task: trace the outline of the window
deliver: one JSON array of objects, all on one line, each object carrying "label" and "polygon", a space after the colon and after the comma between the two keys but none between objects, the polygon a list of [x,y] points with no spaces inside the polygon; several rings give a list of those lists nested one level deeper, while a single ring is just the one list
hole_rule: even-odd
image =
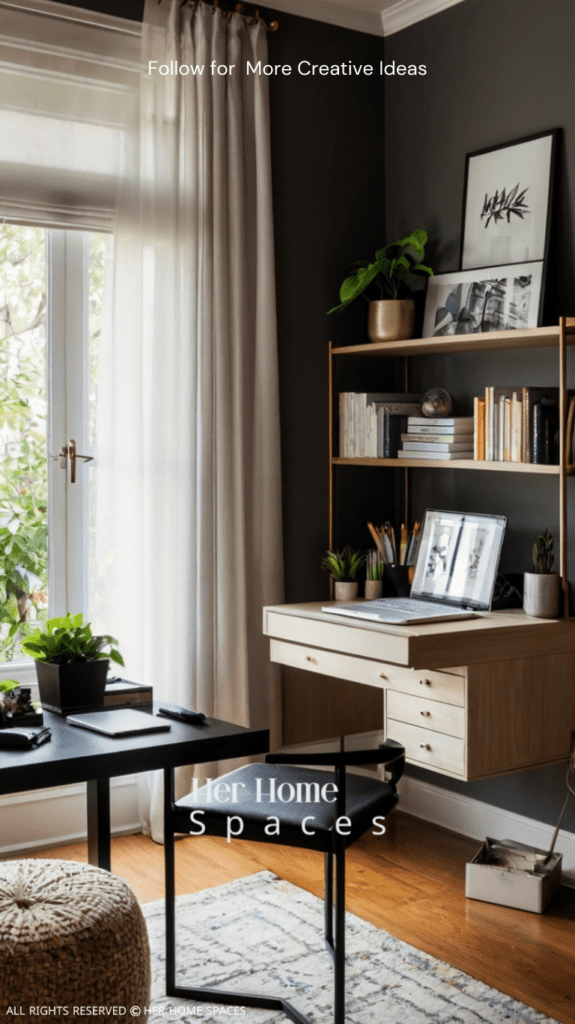
[{"label": "window", "polygon": [[[81,610],[88,616],[90,566],[93,560],[97,462],[96,415],[98,358],[106,261],[111,249],[111,235],[73,230],[53,230],[5,223],[0,229],[0,583],[0,636],[17,638],[39,618]],[[78,454],[92,456],[90,464],[77,459],[75,480],[72,484],[69,457],[52,459],[74,438]],[[14,646],[1,659],[12,663],[0,666],[0,675],[16,675],[14,662],[23,660]]]}]

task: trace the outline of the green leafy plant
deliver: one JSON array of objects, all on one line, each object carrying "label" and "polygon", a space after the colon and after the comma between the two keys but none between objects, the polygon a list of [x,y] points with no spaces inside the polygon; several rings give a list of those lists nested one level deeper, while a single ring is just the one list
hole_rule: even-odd
[{"label": "green leafy plant", "polygon": [[[109,635],[93,636],[90,624],[83,625],[83,617],[81,613],[73,616],[69,614],[63,617],[50,619],[33,633],[22,640],[20,645],[24,653],[31,655],[35,660],[58,664],[73,663],[108,658],[123,666],[124,662],[120,653],[113,645],[117,645],[118,641]],[[105,652],[104,648],[110,646],[109,652]]]},{"label": "green leafy plant", "polygon": [[399,291],[407,273],[425,273],[433,276],[433,270],[422,263],[425,247],[429,235],[422,229],[416,229],[408,237],[392,243],[377,251],[373,263],[366,260],[351,263],[359,269],[345,279],[340,289],[340,304],[327,312],[331,313],[342,309],[362,293],[373,281],[379,286],[381,299],[388,298],[397,299]]},{"label": "green leafy plant", "polygon": [[323,569],[337,582],[352,582],[356,580],[357,573],[364,561],[364,557],[360,552],[352,551],[350,547],[346,546],[341,552],[332,552],[328,551],[321,564]]},{"label": "green leafy plant", "polygon": [[532,558],[534,570],[535,574],[551,574],[554,562],[554,544],[553,537],[547,528],[543,535],[538,535],[533,547]]},{"label": "green leafy plant", "polygon": [[7,679],[0,682],[0,693],[9,693],[22,685],[19,682],[13,679]]}]

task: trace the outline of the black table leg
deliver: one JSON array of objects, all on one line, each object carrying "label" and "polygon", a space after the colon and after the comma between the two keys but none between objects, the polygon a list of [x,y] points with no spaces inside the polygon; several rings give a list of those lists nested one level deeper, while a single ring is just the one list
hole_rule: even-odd
[{"label": "black table leg", "polygon": [[108,777],[103,779],[91,780],[87,782],[87,821],[88,843],[88,860],[90,864],[111,871],[110,814],[110,785]]}]

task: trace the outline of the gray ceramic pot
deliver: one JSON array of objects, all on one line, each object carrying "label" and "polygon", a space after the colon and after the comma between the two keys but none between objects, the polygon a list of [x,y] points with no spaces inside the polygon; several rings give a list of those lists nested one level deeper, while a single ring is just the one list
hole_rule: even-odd
[{"label": "gray ceramic pot", "polygon": [[535,617],[547,619],[558,618],[559,611],[560,579],[558,573],[544,574],[526,573],[524,575],[524,600],[523,604],[526,614]]}]

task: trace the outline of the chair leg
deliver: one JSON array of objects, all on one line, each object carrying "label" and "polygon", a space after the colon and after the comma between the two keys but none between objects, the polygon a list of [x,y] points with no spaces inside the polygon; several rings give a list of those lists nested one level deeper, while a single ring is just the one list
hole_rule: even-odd
[{"label": "chair leg", "polygon": [[175,950],[175,845],[173,830],[171,826],[171,810],[173,799],[174,786],[173,769],[165,769],[164,774],[164,850],[165,872],[165,945],[166,967],[166,994],[175,995],[176,979]]},{"label": "chair leg", "polygon": [[345,1016],[345,848],[343,845],[336,853],[336,873],[335,926],[334,973],[334,1024],[344,1024]]},{"label": "chair leg", "polygon": [[324,911],[324,938],[332,953],[334,948],[333,937],[333,854],[331,851],[325,853]]}]

